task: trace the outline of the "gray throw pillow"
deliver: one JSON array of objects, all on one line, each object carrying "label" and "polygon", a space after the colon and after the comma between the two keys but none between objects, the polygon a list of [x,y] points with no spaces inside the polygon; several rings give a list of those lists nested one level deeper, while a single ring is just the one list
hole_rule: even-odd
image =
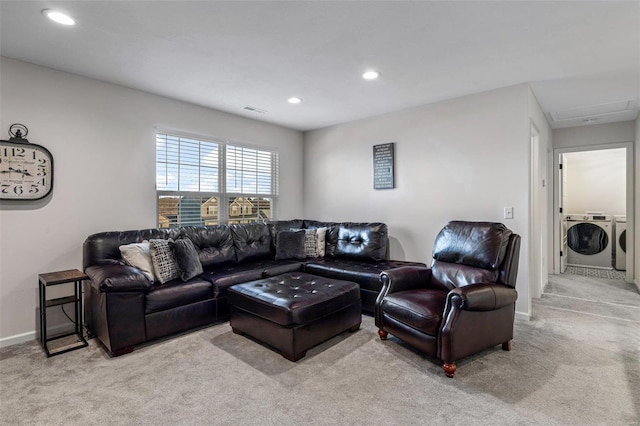
[{"label": "gray throw pillow", "polygon": [[169,244],[175,256],[178,276],[181,280],[185,282],[203,273],[203,268],[192,240],[182,238],[174,241],[170,241]]},{"label": "gray throw pillow", "polygon": [[277,234],[276,249],[276,253],[275,260],[300,259],[305,259],[306,256],[305,251],[305,230],[299,230],[297,231],[282,231]]},{"label": "gray throw pillow", "polygon": [[176,263],[174,254],[169,246],[169,240],[153,239],[149,241],[151,258],[156,276],[159,282],[163,284],[174,279],[178,278]]}]

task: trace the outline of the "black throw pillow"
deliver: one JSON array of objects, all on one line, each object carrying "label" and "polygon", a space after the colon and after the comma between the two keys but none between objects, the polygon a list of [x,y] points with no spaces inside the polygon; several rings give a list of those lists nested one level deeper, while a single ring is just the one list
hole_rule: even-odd
[{"label": "black throw pillow", "polygon": [[169,244],[175,256],[178,273],[178,277],[185,282],[203,273],[203,268],[192,240],[182,238],[174,241],[170,241]]},{"label": "black throw pillow", "polygon": [[297,231],[282,231],[277,234],[276,249],[276,253],[275,260],[300,259],[305,259],[306,255],[305,250],[305,230],[299,230]]}]

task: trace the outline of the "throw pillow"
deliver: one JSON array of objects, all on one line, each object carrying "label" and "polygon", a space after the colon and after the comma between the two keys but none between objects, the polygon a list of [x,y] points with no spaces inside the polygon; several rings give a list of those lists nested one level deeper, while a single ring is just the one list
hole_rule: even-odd
[{"label": "throw pillow", "polygon": [[190,239],[183,238],[168,242],[171,248],[175,257],[178,276],[181,280],[185,282],[203,273],[203,268],[194,245]]},{"label": "throw pillow", "polygon": [[305,256],[307,257],[318,258],[317,241],[317,234],[315,230],[311,229],[305,229]]},{"label": "throw pillow", "polygon": [[159,282],[163,284],[171,280],[178,278],[178,274],[176,264],[175,257],[169,245],[169,240],[153,239],[149,241],[151,258],[156,276]]},{"label": "throw pillow", "polygon": [[123,261],[128,265],[138,268],[149,280],[154,281],[156,280],[153,264],[151,258],[149,241],[145,240],[140,243],[134,243],[120,246],[119,248]]},{"label": "throw pillow", "polygon": [[326,234],[329,228],[323,227],[316,229],[317,256],[318,257],[325,257],[326,250]]},{"label": "throw pillow", "polygon": [[303,259],[306,257],[305,250],[305,230],[299,230],[297,231],[282,231],[277,234],[276,251],[275,260],[299,259]]},{"label": "throw pillow", "polygon": [[305,241],[304,245],[305,253],[305,257],[310,257],[314,258],[318,257],[317,246],[317,235],[315,229],[303,229],[291,228],[290,231],[305,231]]}]

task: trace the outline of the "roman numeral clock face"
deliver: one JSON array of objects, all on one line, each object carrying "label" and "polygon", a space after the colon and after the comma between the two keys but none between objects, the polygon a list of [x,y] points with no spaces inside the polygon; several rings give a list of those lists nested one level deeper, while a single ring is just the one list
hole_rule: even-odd
[{"label": "roman numeral clock face", "polygon": [[51,192],[53,181],[53,159],[51,153],[45,148],[39,145],[28,143],[15,143],[3,141],[0,144],[0,199],[9,200],[35,200],[43,198]]}]

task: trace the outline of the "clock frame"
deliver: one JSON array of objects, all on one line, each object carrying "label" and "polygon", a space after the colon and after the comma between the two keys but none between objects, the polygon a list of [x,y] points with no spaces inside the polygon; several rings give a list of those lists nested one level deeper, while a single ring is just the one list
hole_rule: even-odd
[{"label": "clock frame", "polygon": [[53,157],[49,150],[40,145],[31,143],[23,137],[19,129],[10,140],[0,140],[0,200],[20,200],[33,201],[41,199],[49,195],[53,188]]}]

